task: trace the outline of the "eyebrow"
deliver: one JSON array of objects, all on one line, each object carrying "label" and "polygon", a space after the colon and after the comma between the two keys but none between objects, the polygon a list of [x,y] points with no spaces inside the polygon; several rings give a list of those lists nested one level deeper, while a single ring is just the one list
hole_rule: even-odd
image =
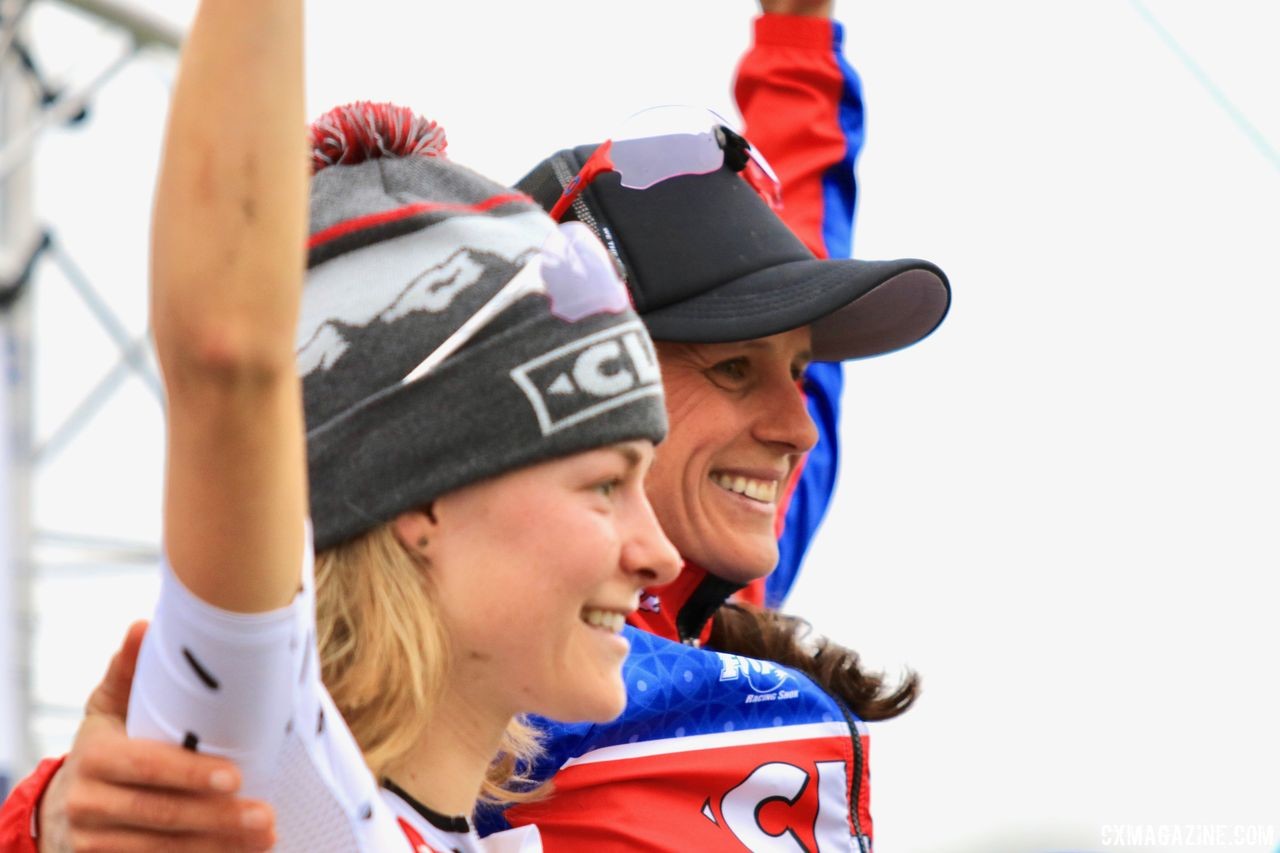
[{"label": "eyebrow", "polygon": [[641,464],[642,458],[640,453],[632,444],[616,444],[606,448],[613,451],[624,458],[629,468],[636,468]]},{"label": "eyebrow", "polygon": [[[758,339],[753,339],[748,341],[743,342],[739,345],[746,349],[757,350],[771,350],[775,348],[770,344]],[[811,350],[804,350],[797,353],[796,357],[801,361],[808,363],[813,361],[813,356]]]}]

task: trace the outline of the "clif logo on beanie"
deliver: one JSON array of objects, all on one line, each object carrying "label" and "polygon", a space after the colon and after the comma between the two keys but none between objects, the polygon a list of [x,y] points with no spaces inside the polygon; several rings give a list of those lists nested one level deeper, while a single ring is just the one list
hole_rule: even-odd
[{"label": "clif logo on beanie", "polygon": [[543,434],[547,435],[624,405],[641,397],[661,394],[661,374],[650,339],[638,320],[602,331],[555,349],[521,365],[511,371],[511,377],[525,393],[536,412]]}]

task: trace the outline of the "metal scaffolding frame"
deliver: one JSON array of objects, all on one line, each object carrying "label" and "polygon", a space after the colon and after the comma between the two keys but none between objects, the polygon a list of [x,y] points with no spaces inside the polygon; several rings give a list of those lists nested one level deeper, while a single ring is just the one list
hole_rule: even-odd
[{"label": "metal scaffolding frame", "polygon": [[[35,756],[32,722],[37,713],[65,712],[35,702],[31,664],[34,626],[31,585],[42,569],[41,549],[56,549],[84,572],[106,564],[154,564],[156,545],[83,536],[71,531],[51,532],[32,529],[31,487],[44,465],[86,429],[95,414],[117,392],[125,378],[136,374],[159,400],[161,387],[147,352],[147,335],[133,336],[58,239],[55,223],[39,223],[32,213],[31,160],[43,135],[51,128],[82,119],[99,89],[147,48],[177,50],[183,33],[171,24],[122,0],[0,0],[0,436],[0,612],[0,800],[5,796],[14,779],[32,766]],[[54,264],[119,352],[118,357],[53,432],[37,446],[32,425],[32,301],[30,285],[41,264]],[[27,15],[36,2],[56,3],[79,10],[127,37],[124,49],[87,82],[71,90],[60,90],[43,77],[28,37]]]}]

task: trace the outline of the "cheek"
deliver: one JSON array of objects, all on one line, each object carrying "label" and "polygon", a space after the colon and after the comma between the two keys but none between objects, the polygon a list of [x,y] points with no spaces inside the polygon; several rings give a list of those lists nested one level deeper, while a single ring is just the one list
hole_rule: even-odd
[{"label": "cheek", "polygon": [[[688,483],[687,476],[691,469],[690,458],[678,456],[679,447],[667,447],[664,441],[646,478],[645,491],[655,517],[664,534],[670,539],[679,554],[684,555],[689,554],[689,543],[697,538],[691,528],[691,520],[697,516],[696,507],[698,502],[697,489]],[[661,452],[667,452],[667,457],[661,457]]]},{"label": "cheek", "polygon": [[679,387],[673,387],[669,384],[664,387],[667,414],[671,430],[675,431],[678,426],[695,417],[701,400],[705,395],[696,393],[687,387],[688,383],[681,383]]},{"label": "cheek", "polygon": [[[669,430],[667,439],[657,447],[655,465],[673,464],[675,456],[685,468],[691,462],[705,462],[707,458],[731,446],[740,436],[749,431],[750,416],[744,400],[729,397],[725,392],[713,389],[696,395],[690,395],[669,411]],[[663,454],[668,458],[664,464]]]},{"label": "cheek", "polygon": [[[704,444],[697,421],[691,418],[681,420],[671,420],[667,438],[656,448],[654,460],[647,478],[648,483],[661,483],[668,488],[677,484],[686,476],[688,470],[696,461]],[[662,495],[655,495],[655,500],[661,500]]]},{"label": "cheek", "polygon": [[508,519],[506,526],[496,526],[484,531],[453,548],[434,567],[442,614],[451,633],[470,646],[496,646],[506,635],[536,612],[545,595],[541,590],[547,578],[539,577],[550,557],[542,552],[547,537],[530,537],[526,525],[515,519]]},{"label": "cheek", "polygon": [[508,682],[512,688],[528,689],[530,685],[525,676],[547,671],[546,661],[563,645],[564,627],[570,615],[564,596],[550,584],[528,572],[493,572],[477,574],[465,592],[452,598],[444,615],[455,659],[464,666],[483,665],[491,676]]},{"label": "cheek", "polygon": [[477,584],[494,602],[494,607],[514,626],[535,622],[554,626],[577,613],[585,602],[618,566],[620,547],[615,533],[606,517],[578,507],[575,511],[540,514],[527,528],[507,530],[500,536],[500,546],[489,554],[490,564],[482,569],[484,580]]},{"label": "cheek", "polygon": [[682,463],[681,448],[676,441],[676,436],[672,435],[659,447],[645,479],[646,496],[660,519],[672,509],[672,504],[675,497],[674,486],[679,482]]}]

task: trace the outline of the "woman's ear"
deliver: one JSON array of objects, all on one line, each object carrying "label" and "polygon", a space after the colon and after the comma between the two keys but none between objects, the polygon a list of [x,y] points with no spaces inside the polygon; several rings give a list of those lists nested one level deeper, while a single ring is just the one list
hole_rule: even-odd
[{"label": "woman's ear", "polygon": [[428,505],[400,513],[392,522],[394,532],[398,540],[407,551],[420,557],[426,557],[426,552],[430,542],[434,537],[439,525],[434,515],[432,505]]}]

